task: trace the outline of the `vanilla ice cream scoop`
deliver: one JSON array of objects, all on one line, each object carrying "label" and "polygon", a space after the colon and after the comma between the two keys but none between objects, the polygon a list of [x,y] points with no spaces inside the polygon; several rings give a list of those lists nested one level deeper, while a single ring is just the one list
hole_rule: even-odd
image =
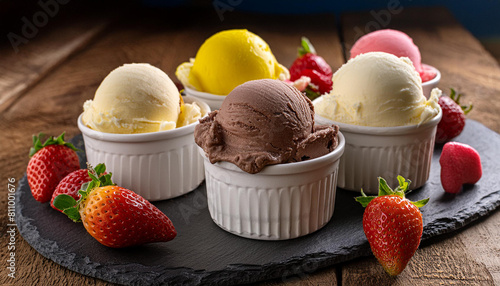
[{"label": "vanilla ice cream scoop", "polygon": [[161,70],[148,64],[126,64],[112,71],[102,82],[95,94],[94,99],[85,102],[82,120],[84,124],[95,130],[110,133],[140,133],[153,132],[173,129],[193,122],[202,116],[200,109],[196,104],[184,104],[177,88],[170,78]]},{"label": "vanilla ice cream scoop", "polygon": [[333,75],[333,89],[329,94],[324,95],[322,99],[315,102],[315,109],[318,115],[338,122],[356,125],[384,127],[394,126],[417,125],[428,121],[436,116],[439,112],[438,98],[442,92],[438,89],[434,89],[428,101],[423,94],[420,77],[409,58],[396,56],[382,52],[370,52],[357,56],[346,63]]}]

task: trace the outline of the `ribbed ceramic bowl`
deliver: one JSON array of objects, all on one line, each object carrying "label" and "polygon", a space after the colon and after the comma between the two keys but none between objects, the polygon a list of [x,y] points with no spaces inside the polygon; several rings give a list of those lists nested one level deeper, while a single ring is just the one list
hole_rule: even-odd
[{"label": "ribbed ceramic bowl", "polygon": [[198,148],[204,159],[208,207],[213,221],[223,229],[234,234],[244,237],[262,240],[281,240],[290,239],[306,235],[321,228],[330,221],[334,210],[339,161],[344,151],[345,141],[343,135],[339,133],[339,146],[333,151],[321,157],[301,162],[272,165],[265,167],[261,172],[254,174],[246,173],[234,164],[227,162],[210,163],[203,150]]},{"label": "ribbed ceramic bowl", "polygon": [[[198,121],[189,125],[171,130],[137,134],[117,134],[100,132],[89,128],[83,124],[81,114],[78,119],[78,126],[83,135],[88,162],[94,166],[100,163],[106,163],[107,171],[112,173],[112,180],[119,186],[132,190],[150,201],[157,201],[176,197],[187,193],[195,189],[204,179],[203,159],[198,153],[193,134]],[[187,104],[195,102],[201,107],[203,117],[211,111],[206,103],[185,95],[184,100]]]},{"label": "ribbed ceramic bowl", "polygon": [[[398,186],[397,176],[400,175],[412,181],[410,188],[415,189],[422,186],[428,180],[434,147],[436,128],[442,116],[441,109],[439,114],[429,121],[421,125],[388,127],[371,127],[346,124],[333,121],[315,114],[315,120],[317,124],[334,124],[338,125],[346,140],[345,152],[340,161],[338,187],[359,192],[362,188],[366,194],[378,194],[378,176],[382,177],[387,180],[389,186]],[[314,100],[314,105],[323,99],[321,97]]]},{"label": "ribbed ceramic bowl", "polygon": [[432,66],[424,64],[421,64],[424,66],[428,68],[432,69],[436,71],[436,75],[433,79],[422,83],[422,87],[424,96],[428,99],[429,99],[432,89],[438,87],[441,77],[440,71],[436,68]]},{"label": "ribbed ceramic bowl", "polygon": [[217,95],[209,93],[198,91],[194,89],[188,88],[190,87],[185,87],[184,90],[186,94],[186,95],[191,96],[200,100],[208,104],[211,109],[211,110],[215,110],[219,109],[222,104],[223,100],[227,97],[224,95]]}]

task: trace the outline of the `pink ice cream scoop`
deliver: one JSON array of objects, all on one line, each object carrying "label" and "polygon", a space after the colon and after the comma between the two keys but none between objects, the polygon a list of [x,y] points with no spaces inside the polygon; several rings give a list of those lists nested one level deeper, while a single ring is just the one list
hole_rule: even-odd
[{"label": "pink ice cream scoop", "polygon": [[407,57],[412,61],[415,68],[422,78],[422,82],[428,81],[432,79],[436,76],[436,71],[429,66],[421,63],[421,55],[418,47],[414,44],[412,39],[406,34],[398,30],[386,29],[370,32],[358,39],[351,49],[350,53],[350,57],[353,58],[360,54],[371,52],[386,52],[401,57]]}]

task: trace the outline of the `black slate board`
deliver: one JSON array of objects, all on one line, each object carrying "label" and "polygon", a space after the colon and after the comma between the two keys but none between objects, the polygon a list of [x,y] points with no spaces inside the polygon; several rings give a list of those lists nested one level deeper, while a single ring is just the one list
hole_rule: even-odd
[{"label": "black slate board", "polygon": [[[362,218],[363,208],[352,199],[359,194],[339,189],[333,219],[322,229],[305,237],[285,241],[259,241],[239,237],[222,230],[211,221],[206,203],[206,192],[204,183],[191,193],[175,199],[155,203],[173,222],[179,234],[172,242],[152,244],[128,249],[112,249],[101,245],[88,234],[81,224],[75,224],[61,214],[51,209],[49,205],[36,202],[31,195],[25,175],[16,192],[16,215],[19,231],[26,241],[42,255],[71,270],[108,281],[127,285],[192,284],[206,284],[229,285],[249,283],[272,279],[287,280],[296,276],[301,277],[322,268],[371,254],[370,250],[362,229]],[[441,149],[438,145],[434,150],[430,180],[423,187],[412,192],[408,197],[413,200],[431,197],[430,203],[422,209],[424,224],[423,240],[453,231],[491,212],[500,205],[500,185],[495,181],[500,173],[500,135],[473,120],[468,120],[465,130],[456,140],[473,146],[482,155],[483,177],[476,185],[466,187],[459,195],[445,194],[439,180],[440,167],[438,161]],[[81,135],[71,139],[79,148],[84,149]],[[85,155],[81,154],[81,162],[85,163]]]}]

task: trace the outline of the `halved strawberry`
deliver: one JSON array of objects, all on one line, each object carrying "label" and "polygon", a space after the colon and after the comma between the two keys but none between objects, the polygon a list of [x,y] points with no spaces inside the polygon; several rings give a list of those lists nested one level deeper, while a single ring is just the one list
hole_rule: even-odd
[{"label": "halved strawberry", "polygon": [[441,167],[440,178],[444,191],[450,193],[458,193],[462,189],[462,185],[467,184],[476,184],[482,176],[482,167],[479,153],[471,146],[467,144],[456,142],[448,142],[443,147],[439,162]]}]

